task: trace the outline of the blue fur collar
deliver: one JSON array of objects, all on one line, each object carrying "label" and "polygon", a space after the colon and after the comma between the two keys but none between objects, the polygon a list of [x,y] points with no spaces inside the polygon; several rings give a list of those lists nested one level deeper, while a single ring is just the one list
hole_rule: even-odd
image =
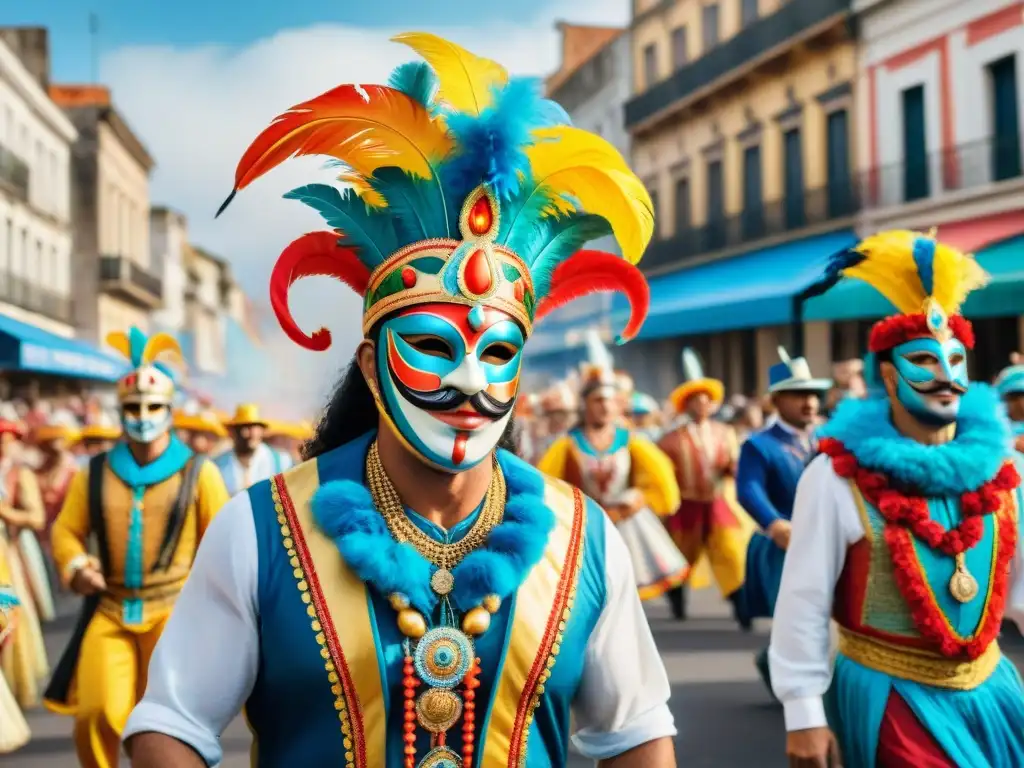
[{"label": "blue fur collar", "polygon": [[153,486],[163,482],[181,471],[194,454],[191,450],[173,434],[167,448],[157,459],[146,465],[138,465],[126,441],[119,442],[108,454],[107,461],[112,471],[127,485],[133,488]]},{"label": "blue fur collar", "polygon": [[[323,484],[313,497],[312,508],[318,527],[334,540],[345,561],[358,577],[385,595],[398,592],[407,596],[413,606],[429,617],[437,606],[438,598],[428,584],[436,568],[409,543],[398,543],[392,537],[383,518],[375,508],[369,491],[362,483],[351,480],[337,480]],[[479,604],[486,595],[495,594],[504,600],[517,590],[530,570],[541,558],[555,523],[554,512],[544,503],[544,477],[532,467],[506,451],[499,451],[498,459],[506,481],[508,497],[502,522],[491,531],[484,547],[471,553],[453,569],[455,585],[450,599],[462,613]]]},{"label": "blue fur collar", "polygon": [[841,401],[833,417],[819,432],[819,437],[831,437],[841,442],[862,467],[880,472],[928,497],[957,496],[976,489],[992,478],[1011,455],[1009,423],[1002,413],[998,396],[994,389],[984,384],[972,383],[961,402],[956,434],[953,440],[946,444],[934,446],[923,445],[900,434],[891,422],[888,398],[848,399]]}]

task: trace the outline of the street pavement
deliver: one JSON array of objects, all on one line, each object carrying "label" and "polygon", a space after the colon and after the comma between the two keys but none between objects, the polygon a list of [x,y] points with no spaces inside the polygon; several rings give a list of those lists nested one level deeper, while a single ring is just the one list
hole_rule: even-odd
[{"label": "street pavement", "polygon": [[[689,768],[785,768],[782,708],[771,702],[758,677],[753,664],[753,654],[767,642],[768,623],[756,625],[754,633],[745,634],[738,631],[721,599],[711,590],[702,590],[691,597],[691,619],[681,623],[670,620],[665,605],[649,605],[651,624],[672,685],[672,707],[678,730],[676,747],[680,765]],[[77,765],[73,751],[70,720],[39,710],[28,714],[34,740],[16,754],[0,757],[2,768],[73,768]],[[223,768],[248,768],[250,735],[241,717],[229,726],[223,737],[225,753]],[[56,661],[73,626],[75,606],[64,602],[60,617],[47,627],[47,644],[52,664]],[[1024,660],[1024,644],[1004,642],[1004,647],[1020,668]],[[591,763],[575,755],[569,763],[570,768],[583,768]]]}]

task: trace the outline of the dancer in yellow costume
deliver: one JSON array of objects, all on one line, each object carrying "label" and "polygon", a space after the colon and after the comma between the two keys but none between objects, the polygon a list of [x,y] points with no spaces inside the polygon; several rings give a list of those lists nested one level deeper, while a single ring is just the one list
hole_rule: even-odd
[{"label": "dancer in yellow costume", "polygon": [[[196,455],[171,433],[172,417],[170,406],[175,387],[170,369],[157,359],[168,352],[181,357],[176,340],[163,333],[149,338],[133,327],[129,333],[112,333],[107,341],[131,360],[133,369],[117,384],[125,439],[108,452],[97,454],[73,480],[64,505],[52,529],[52,552],[65,585],[87,597],[79,623],[46,692],[45,703],[52,711],[75,716],[74,736],[78,759],[84,768],[117,768],[121,733],[132,708],[144,692],[150,656],[192,565],[198,544],[213,516],[228,499],[224,483],[214,464]],[[89,555],[88,544],[91,535],[96,539],[99,558]]]},{"label": "dancer in yellow costume", "polygon": [[[30,733],[27,723],[4,674],[0,674],[0,755],[8,754],[22,747],[29,741]],[[0,654],[13,635],[14,627],[20,607],[20,601],[10,583],[10,572],[7,564],[5,551],[0,541]]]}]

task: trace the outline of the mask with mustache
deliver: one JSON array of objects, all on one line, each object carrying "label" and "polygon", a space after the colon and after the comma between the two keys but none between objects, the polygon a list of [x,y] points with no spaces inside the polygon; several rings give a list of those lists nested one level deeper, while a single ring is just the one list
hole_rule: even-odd
[{"label": "mask with mustache", "polygon": [[[959,411],[961,395],[966,392],[969,384],[966,361],[966,349],[960,341],[954,338],[943,341],[935,338],[919,338],[896,346],[892,353],[892,361],[897,373],[896,397],[908,412],[923,423],[938,426],[948,425],[956,421]],[[936,398],[940,395],[953,395],[946,403]]]},{"label": "mask with mustache", "polygon": [[499,441],[511,417],[517,392],[525,337],[519,324],[504,312],[481,305],[426,304],[400,311],[382,324],[377,344],[378,405],[391,429],[411,451],[430,465],[452,473],[470,468],[489,456]]}]

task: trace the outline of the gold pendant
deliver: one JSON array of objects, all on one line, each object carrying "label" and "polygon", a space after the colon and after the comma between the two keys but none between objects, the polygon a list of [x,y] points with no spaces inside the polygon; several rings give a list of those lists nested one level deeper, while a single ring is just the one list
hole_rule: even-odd
[{"label": "gold pendant", "polygon": [[978,582],[968,570],[965,561],[965,554],[956,554],[956,569],[949,583],[949,590],[954,599],[961,603],[968,603],[978,595],[979,589]]},{"label": "gold pendant", "polygon": [[452,572],[445,568],[440,568],[431,575],[430,585],[433,591],[440,596],[444,596],[448,594],[452,591],[454,584],[454,578]]}]

